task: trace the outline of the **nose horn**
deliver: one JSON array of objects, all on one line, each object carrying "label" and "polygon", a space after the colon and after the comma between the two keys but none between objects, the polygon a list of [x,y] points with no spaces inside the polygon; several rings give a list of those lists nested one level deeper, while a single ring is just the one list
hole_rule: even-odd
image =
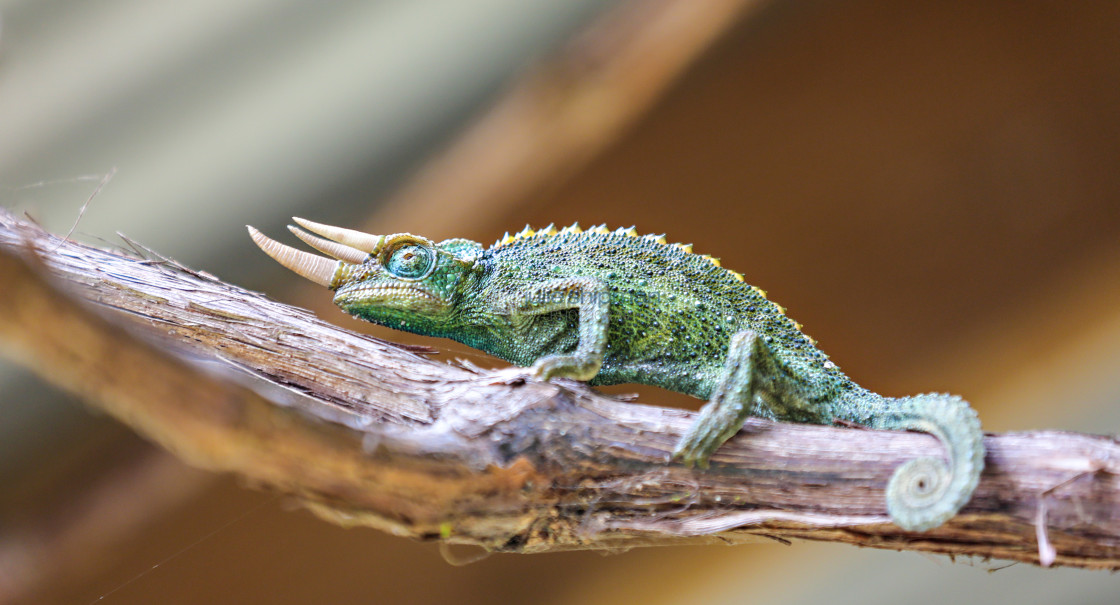
[{"label": "nose horn", "polygon": [[369,254],[373,254],[379,251],[385,240],[385,236],[374,235],[362,232],[318,223],[297,217],[292,217],[295,222],[309,231],[333,241],[356,249]]},{"label": "nose horn", "polygon": [[252,226],[247,226],[250,237],[264,252],[285,267],[303,277],[324,287],[331,287],[334,278],[343,261],[328,259],[295,249],[275,241],[264,235]]},{"label": "nose horn", "polygon": [[288,228],[293,234],[313,248],[334,258],[353,264],[363,264],[368,257],[368,254],[357,249],[312,235],[294,226],[289,225]]}]

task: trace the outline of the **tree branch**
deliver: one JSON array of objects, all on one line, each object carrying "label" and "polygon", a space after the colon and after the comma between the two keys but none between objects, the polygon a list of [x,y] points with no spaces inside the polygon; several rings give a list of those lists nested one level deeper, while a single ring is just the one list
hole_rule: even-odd
[{"label": "tree branch", "polygon": [[61,240],[0,210],[0,351],[103,409],[196,466],[235,473],[297,496],[321,517],[344,525],[365,525],[416,538],[479,545],[492,550],[529,553],[569,549],[613,549],[673,543],[741,542],[760,536],[846,542],[866,546],[1001,558],[1034,563],[1045,562],[1091,568],[1120,569],[1120,485],[1115,472],[1120,449],[1111,437],[1040,431],[987,437],[988,464],[974,498],[955,519],[929,533],[904,533],[886,518],[883,490],[895,467],[940,447],[930,435],[752,421],[715,455],[707,472],[667,464],[668,453],[694,413],[611,400],[575,382],[503,381],[509,374],[436,363],[409,349],[346,331],[292,308],[165,260],[104,251]]}]

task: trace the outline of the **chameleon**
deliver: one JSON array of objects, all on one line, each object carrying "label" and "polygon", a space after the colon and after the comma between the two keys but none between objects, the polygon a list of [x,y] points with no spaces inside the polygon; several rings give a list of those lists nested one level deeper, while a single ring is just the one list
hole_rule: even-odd
[{"label": "chameleon", "polygon": [[924,532],[945,523],[971,498],[984,465],[983,435],[976,412],[960,397],[936,393],[897,398],[883,396],[857,385],[761,290],[711,256],[694,253],[691,245],[670,244],[663,235],[639,235],[634,228],[609,230],[605,226],[529,229],[506,235],[489,248],[469,239],[432,240],[408,233],[376,235],[294,218],[302,228],[288,226],[297,237],[331,259],[286,246],[249,227],[250,236],[265,253],[294,272],[334,291],[333,302],[345,312],[366,321],[419,334],[453,339],[523,367],[540,379],[563,377],[599,385],[638,383],[654,385],[708,401],[674,448],[669,462],[708,469],[712,455],[753,416],[782,421],[821,424],[849,423],[882,430],[914,430],[934,435],[946,450],[948,464],[939,456],[920,457],[901,464],[888,481],[885,504],[892,523],[907,531]]}]

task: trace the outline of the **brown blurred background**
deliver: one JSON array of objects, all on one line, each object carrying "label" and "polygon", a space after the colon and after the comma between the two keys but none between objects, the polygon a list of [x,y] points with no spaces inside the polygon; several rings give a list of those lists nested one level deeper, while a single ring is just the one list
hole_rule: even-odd
[{"label": "brown blurred background", "polygon": [[[82,217],[78,238],[114,240],[116,230],[199,269],[304,306],[344,326],[494,364],[463,348],[362,325],[331,308],[328,294],[300,283],[251,247],[245,222],[278,235],[291,214],[373,230],[491,241],[528,223],[629,226],[694,244],[768,291],[860,383],[888,394],[951,390],[972,400],[989,432],[1045,428],[1120,433],[1120,4],[1113,2],[694,2],[692,11],[672,12],[674,2],[585,0],[535,5],[509,0],[308,3],[0,0],[0,204],[30,212],[55,232],[65,233],[104,172],[118,170]],[[115,603],[448,603],[613,603],[749,602],[770,603],[1020,602],[1115,603],[1120,590],[1110,574],[1016,566],[987,574],[1002,564],[807,543],[520,556],[498,555],[461,568],[446,564],[437,548],[363,529],[345,530],[323,523],[279,497],[186,468],[7,362],[0,369],[0,602]],[[682,407],[699,407],[697,400],[624,385],[610,390]],[[629,47],[635,58],[616,71],[600,70]],[[647,45],[614,46],[648,30]]]}]

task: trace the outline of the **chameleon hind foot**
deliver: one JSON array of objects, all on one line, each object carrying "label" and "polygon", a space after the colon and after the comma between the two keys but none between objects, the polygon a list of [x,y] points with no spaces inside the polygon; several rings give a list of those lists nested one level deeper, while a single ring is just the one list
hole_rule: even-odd
[{"label": "chameleon hind foot", "polygon": [[797,388],[777,366],[777,362],[764,340],[751,330],[745,330],[735,334],[730,341],[720,380],[707,404],[702,408],[698,417],[678,442],[671,459],[689,466],[708,468],[710,456],[725,442],[739,431],[748,417],[754,413],[758,394],[766,393],[768,400],[775,401],[797,395]]}]

